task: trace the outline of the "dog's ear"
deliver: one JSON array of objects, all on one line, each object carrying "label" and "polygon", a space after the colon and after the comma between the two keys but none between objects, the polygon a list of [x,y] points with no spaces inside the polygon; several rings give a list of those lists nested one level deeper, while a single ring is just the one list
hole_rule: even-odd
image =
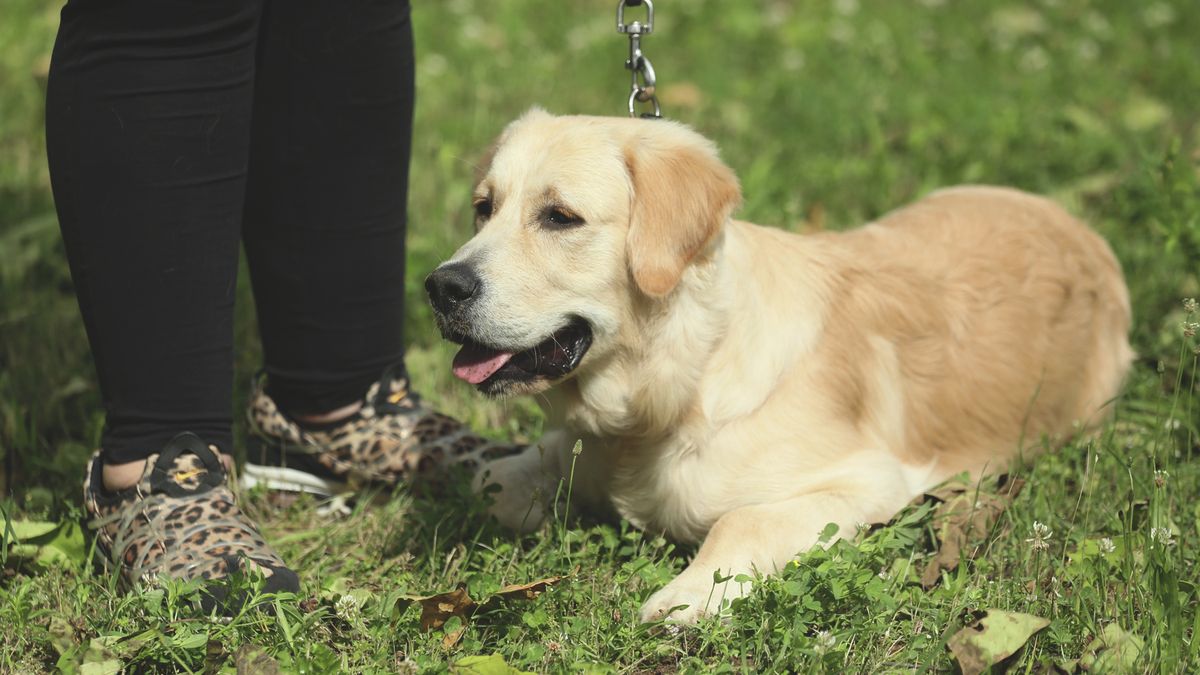
[{"label": "dog's ear", "polygon": [[[650,133],[641,134],[626,147],[624,153],[633,188],[630,229],[627,240],[627,256],[634,281],[643,293],[654,298],[666,296],[675,288],[688,264],[707,246],[740,202],[741,194],[736,176],[718,157],[712,143],[684,127],[672,126],[667,134]],[[647,123],[653,131],[656,125],[667,126],[668,122],[652,121]]]}]

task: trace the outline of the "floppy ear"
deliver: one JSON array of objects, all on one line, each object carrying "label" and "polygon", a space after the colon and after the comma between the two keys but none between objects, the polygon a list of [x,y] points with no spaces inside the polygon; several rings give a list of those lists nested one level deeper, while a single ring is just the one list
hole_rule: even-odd
[{"label": "floppy ear", "polygon": [[[669,294],[677,285],[686,267],[707,245],[718,232],[742,198],[736,176],[717,156],[712,144],[689,130],[671,129],[673,138],[665,139],[657,134],[648,134],[634,140],[625,150],[625,159],[632,179],[633,191],[630,228],[627,240],[627,257],[634,280],[644,294],[657,298]],[[668,125],[667,121],[651,121],[650,125]]]}]

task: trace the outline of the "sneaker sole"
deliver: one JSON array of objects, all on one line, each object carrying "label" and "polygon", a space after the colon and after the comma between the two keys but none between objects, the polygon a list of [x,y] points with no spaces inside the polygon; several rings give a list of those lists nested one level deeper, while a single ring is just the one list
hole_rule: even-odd
[{"label": "sneaker sole", "polygon": [[347,483],[328,480],[301,470],[283,467],[252,464],[248,462],[244,466],[239,478],[240,487],[247,490],[262,486],[268,490],[311,494],[327,498],[346,493],[349,489]]}]

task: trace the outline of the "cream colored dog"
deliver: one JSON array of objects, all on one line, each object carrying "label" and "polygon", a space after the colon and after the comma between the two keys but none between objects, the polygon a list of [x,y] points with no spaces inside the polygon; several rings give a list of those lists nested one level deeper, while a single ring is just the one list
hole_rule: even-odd
[{"label": "cream colored dog", "polygon": [[501,485],[493,512],[501,522],[526,531],[539,526],[560,480],[573,473],[572,495],[583,505],[614,511],[644,529],[702,545],[687,570],[644,602],[641,618],[692,621],[749,589],[729,581],[714,588],[714,574],[770,573],[818,541],[818,533],[831,521],[850,534],[859,523],[885,522],[919,493],[964,469],[976,476],[1001,471],[1018,455],[1054,445],[1100,420],[1134,357],[1127,342],[1131,310],[1119,265],[1103,240],[1056,205],[1039,197],[995,186],[945,189],[854,231],[802,236],[729,218],[741,199],[738,182],[711,143],[683,125],[667,121],[553,116],[534,109],[504,131],[474,193],[478,234],[431,275],[426,285],[445,336],[463,344],[453,372],[490,395],[539,393],[550,432],[523,453],[491,463],[479,479]]}]

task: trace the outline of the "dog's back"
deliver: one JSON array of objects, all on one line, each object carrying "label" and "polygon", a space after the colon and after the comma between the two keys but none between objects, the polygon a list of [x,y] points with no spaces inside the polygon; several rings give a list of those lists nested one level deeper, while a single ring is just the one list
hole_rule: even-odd
[{"label": "dog's back", "polygon": [[1129,300],[1119,265],[1105,241],[1050,200],[1005,188],[967,186],[943,190],[859,230],[829,237],[825,244],[843,249],[848,266],[842,270],[830,308],[837,318],[828,323],[830,344],[843,349],[874,333],[894,345],[905,428],[889,435],[903,438],[898,452],[906,462],[921,464],[936,459],[939,477],[965,470],[978,474],[1002,469],[1017,452],[1061,443],[1074,431],[1099,422],[1108,401],[1116,395],[1133,355],[1126,338],[1131,320]]}]

